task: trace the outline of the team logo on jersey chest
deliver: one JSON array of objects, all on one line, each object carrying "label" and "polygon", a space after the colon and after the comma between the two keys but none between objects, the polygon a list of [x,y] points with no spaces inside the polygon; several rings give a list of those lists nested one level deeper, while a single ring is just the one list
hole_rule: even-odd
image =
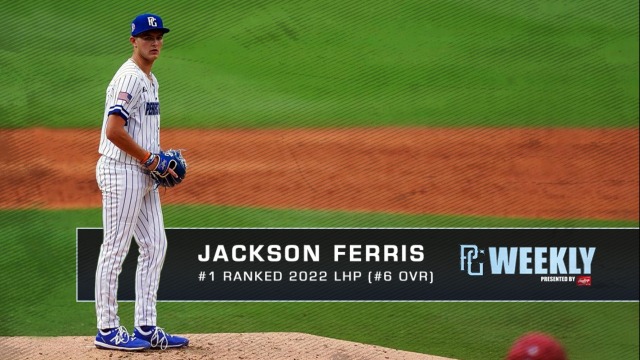
[{"label": "team logo on jersey chest", "polygon": [[145,115],[159,115],[160,113],[160,111],[159,102],[147,102],[146,104]]}]

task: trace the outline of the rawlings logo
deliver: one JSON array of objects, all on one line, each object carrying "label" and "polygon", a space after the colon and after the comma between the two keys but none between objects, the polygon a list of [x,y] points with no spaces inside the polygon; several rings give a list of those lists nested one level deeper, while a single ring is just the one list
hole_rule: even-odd
[{"label": "rawlings logo", "polygon": [[591,286],[591,276],[577,276],[576,282],[577,286]]}]

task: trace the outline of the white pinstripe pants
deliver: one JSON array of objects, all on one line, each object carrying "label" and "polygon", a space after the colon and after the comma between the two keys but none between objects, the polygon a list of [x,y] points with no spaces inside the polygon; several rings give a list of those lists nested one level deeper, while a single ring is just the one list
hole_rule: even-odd
[{"label": "white pinstripe pants", "polygon": [[139,249],[136,276],[135,290],[136,294],[134,326],[151,326],[156,325],[157,314],[156,310],[157,294],[162,266],[165,258],[167,243],[159,195],[150,177],[141,170],[139,166],[127,164],[102,156],[96,167],[96,177],[102,193],[103,205],[103,239],[96,271],[95,301],[97,317],[97,327],[100,329],[120,327],[117,299],[118,277],[121,272],[123,263],[131,244],[132,235],[136,239]]}]

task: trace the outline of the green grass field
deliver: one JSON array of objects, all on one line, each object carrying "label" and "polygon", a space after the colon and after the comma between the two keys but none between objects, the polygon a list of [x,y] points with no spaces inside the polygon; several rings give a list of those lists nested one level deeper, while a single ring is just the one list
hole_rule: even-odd
[{"label": "green grass field", "polygon": [[[0,1],[5,32],[0,39],[0,128],[41,127],[97,128],[101,125],[105,88],[116,70],[132,52],[128,40],[129,21],[137,14],[150,11],[161,14],[171,31],[165,38],[165,49],[153,69],[161,84],[163,127],[349,127],[360,126],[639,127],[638,2],[629,0],[596,1],[522,0],[356,1],[345,0],[252,2],[160,0],[151,7],[128,1]],[[499,359],[516,336],[531,330],[551,332],[565,343],[571,359],[638,359],[639,303],[159,303],[161,325],[180,333],[296,331],[463,359]],[[75,228],[101,226],[100,209],[55,211],[33,210],[0,210],[0,336],[93,335],[95,330],[94,304],[75,302]],[[638,221],[552,220],[288,210],[195,206],[166,206],[166,227],[638,227]],[[120,316],[131,329],[133,303],[122,303]]]},{"label": "green grass field", "polygon": [[[152,10],[163,15],[172,32],[166,35],[164,52],[154,68],[162,88],[164,127],[271,127],[389,125],[474,126],[588,126],[625,127],[638,126],[638,2],[633,0],[589,1],[467,1],[463,0],[394,2],[379,0],[366,2],[335,0],[304,2],[292,1],[212,2],[155,1]],[[127,37],[130,22],[134,15],[150,9],[127,1],[77,3],[48,1],[20,2],[1,0],[6,35],[0,40],[0,126],[100,127],[105,88],[116,70],[132,52]]]},{"label": "green grass field", "polygon": [[[159,307],[160,320],[165,327],[184,333],[287,331],[302,332],[408,350],[466,359],[498,359],[516,335],[533,329],[553,333],[565,343],[573,359],[632,359],[638,350],[638,303],[311,303],[161,303]],[[101,227],[100,209],[57,211],[29,210],[0,212],[3,250],[0,254],[0,263],[7,275],[0,277],[0,318],[0,336],[13,335],[91,335],[95,330],[95,312],[93,303],[75,303],[75,227]],[[289,227],[293,226],[326,227],[331,226],[354,227],[472,227],[476,226],[517,227],[587,227],[630,226],[630,222],[586,221],[558,221],[380,214],[235,208],[236,207],[166,206],[165,213],[167,227]],[[124,324],[132,326],[133,303],[121,303],[120,315]]]}]

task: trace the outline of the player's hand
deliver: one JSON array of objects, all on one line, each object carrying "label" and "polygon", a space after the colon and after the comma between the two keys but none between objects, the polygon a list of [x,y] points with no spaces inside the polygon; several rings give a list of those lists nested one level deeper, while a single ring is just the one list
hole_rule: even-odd
[{"label": "player's hand", "polygon": [[187,164],[180,150],[169,149],[156,154],[152,154],[153,158],[151,157],[146,160],[144,164],[150,172],[149,174],[157,186],[168,187],[173,187],[182,182],[186,175],[187,168]]},{"label": "player's hand", "polygon": [[170,156],[163,152],[153,154],[154,156],[153,162],[147,167],[148,170],[155,173],[158,176],[163,178],[169,175],[175,178],[179,178],[177,174],[172,168],[176,165],[171,163],[175,161]]}]

